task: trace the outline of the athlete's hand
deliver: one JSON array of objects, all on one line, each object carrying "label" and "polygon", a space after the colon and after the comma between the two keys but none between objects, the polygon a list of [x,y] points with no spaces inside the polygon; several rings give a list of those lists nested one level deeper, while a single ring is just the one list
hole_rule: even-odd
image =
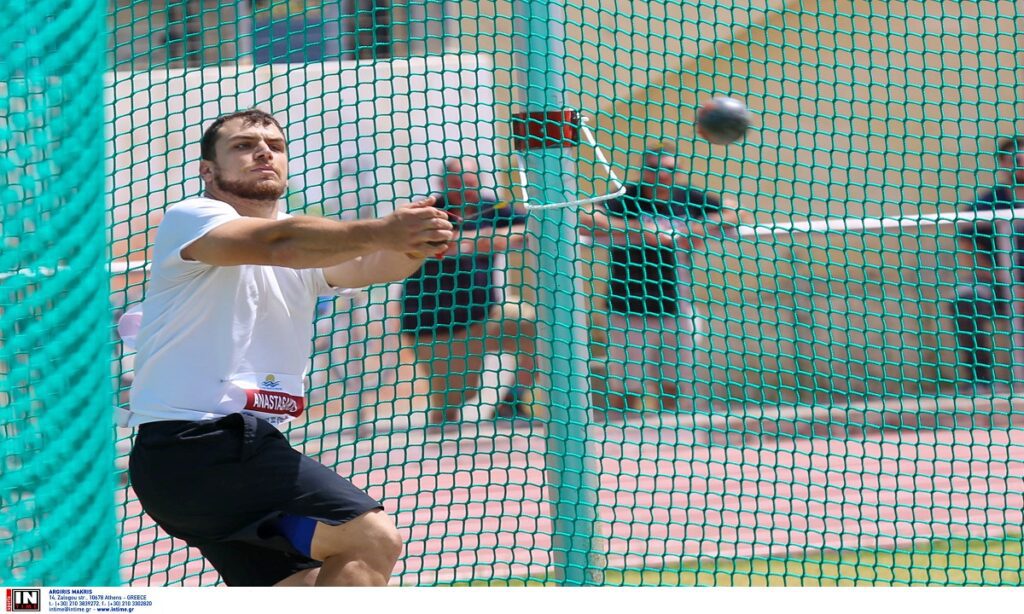
[{"label": "athlete's hand", "polygon": [[447,250],[450,243],[454,240],[456,233],[448,214],[432,205],[437,201],[433,196],[399,206],[394,212],[383,218],[387,243],[390,249],[404,253],[411,258],[425,258]]}]

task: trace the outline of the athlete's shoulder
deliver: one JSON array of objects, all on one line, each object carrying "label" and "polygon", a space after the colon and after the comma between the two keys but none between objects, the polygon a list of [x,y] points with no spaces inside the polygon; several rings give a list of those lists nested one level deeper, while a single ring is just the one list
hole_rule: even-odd
[{"label": "athlete's shoulder", "polygon": [[169,223],[176,224],[183,224],[189,227],[195,224],[207,225],[210,221],[215,220],[221,223],[240,217],[237,211],[228,203],[214,199],[202,197],[196,197],[183,200],[169,206],[164,215],[163,226]]},{"label": "athlete's shoulder", "polygon": [[179,201],[168,206],[167,211],[169,212],[173,211],[182,212],[197,210],[206,210],[213,209],[234,211],[234,209],[229,203],[215,199],[204,197],[192,197]]}]

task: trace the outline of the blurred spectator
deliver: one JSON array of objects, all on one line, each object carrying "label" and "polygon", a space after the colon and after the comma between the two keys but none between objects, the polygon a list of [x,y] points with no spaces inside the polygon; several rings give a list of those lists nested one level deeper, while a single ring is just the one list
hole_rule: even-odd
[{"label": "blurred spectator", "polygon": [[528,416],[532,400],[535,328],[533,308],[523,304],[502,299],[502,290],[496,282],[496,262],[500,252],[523,247],[525,215],[516,212],[511,205],[502,206],[482,196],[478,163],[472,158],[446,160],[443,174],[443,187],[435,206],[456,215],[463,221],[457,224],[461,232],[459,241],[442,258],[426,261],[422,269],[405,281],[402,302],[402,328],[405,343],[414,344],[418,361],[429,366],[430,376],[428,419],[432,423],[460,420],[461,409],[480,386],[484,354],[501,352],[516,357],[516,384],[499,404],[497,414],[505,417]]},{"label": "blurred spectator", "polygon": [[342,32],[347,41],[344,45],[345,58],[359,60],[388,58],[391,54],[391,0],[342,0]]},{"label": "blurred spectator", "polygon": [[[962,226],[958,238],[958,274],[961,284],[957,289],[954,309],[956,318],[960,365],[966,368],[968,376],[961,389],[971,392],[990,391],[994,382],[991,334],[995,318],[1011,318],[1010,307],[1012,287],[994,276],[997,249],[994,223],[987,220],[980,220],[971,226]],[[975,201],[965,206],[965,210],[976,212],[1007,210],[1024,205],[1024,134],[1001,139],[997,143],[996,185],[980,193]],[[1015,230],[1013,248],[1018,259],[1024,254],[1024,246]],[[1023,264],[1017,261],[1015,269]]]},{"label": "blurred spectator", "polygon": [[253,54],[255,64],[288,63],[310,63],[322,61],[387,58],[390,54],[390,0],[256,0],[254,7]]},{"label": "blurred spectator", "polygon": [[172,0],[167,3],[168,14],[165,38],[168,46],[168,60],[183,60],[185,65],[189,67],[195,67],[203,65],[203,53],[202,22],[203,4],[202,0]]},{"label": "blurred spectator", "polygon": [[675,149],[660,144],[644,152],[639,182],[626,185],[626,194],[588,215],[580,216],[584,225],[591,221],[597,234],[607,234],[611,240],[608,293],[608,354],[605,374],[594,377],[593,388],[596,406],[616,411],[635,409],[634,400],[658,399],[661,409],[690,410],[693,404],[693,356],[695,320],[692,302],[689,251],[700,248],[705,235],[722,234],[723,228],[746,222],[746,213],[741,214],[730,199],[724,202],[698,189],[677,185],[677,163]]},{"label": "blurred spectator", "polygon": [[[149,2],[141,0],[122,0],[111,5],[110,13],[112,63],[115,70],[196,67],[232,64],[313,63],[343,60],[372,60],[393,57],[394,29],[399,28],[404,36],[425,37],[421,30],[444,30],[442,10],[432,4],[426,5],[426,13],[397,5],[391,0],[252,0],[248,2],[229,2],[225,0],[167,0],[163,2]],[[418,40],[402,42],[402,57],[422,48]],[[441,45],[435,45],[424,52],[441,53]]]}]

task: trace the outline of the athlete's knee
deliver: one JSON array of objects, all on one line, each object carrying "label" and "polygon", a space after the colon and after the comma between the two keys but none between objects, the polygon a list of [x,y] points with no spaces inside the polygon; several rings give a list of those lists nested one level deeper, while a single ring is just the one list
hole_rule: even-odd
[{"label": "athlete's knee", "polygon": [[492,322],[492,327],[499,329],[492,332],[511,337],[527,337],[532,338],[536,336],[535,311],[528,305],[521,303],[504,303],[501,307],[497,317]]},{"label": "athlete's knee", "polygon": [[321,525],[315,541],[318,558],[322,560],[334,556],[345,558],[373,558],[393,564],[401,556],[404,544],[400,534],[390,516],[382,511],[378,510],[363,515],[343,525],[335,526]]},{"label": "athlete's knee", "polygon": [[391,561],[396,561],[401,557],[404,546],[404,542],[401,535],[390,516],[381,513],[378,519],[368,537],[372,541],[372,545],[379,551],[384,558]]}]

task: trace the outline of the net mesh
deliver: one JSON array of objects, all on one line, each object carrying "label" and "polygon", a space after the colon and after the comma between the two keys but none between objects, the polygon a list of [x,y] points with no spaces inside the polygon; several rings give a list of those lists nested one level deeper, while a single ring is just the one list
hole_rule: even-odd
[{"label": "net mesh", "polygon": [[[112,302],[116,317],[142,303],[146,257],[165,207],[202,189],[195,168],[201,131],[217,114],[257,106],[274,113],[288,129],[291,178],[286,206],[292,213],[359,219],[387,213],[395,204],[427,193],[444,193],[447,160],[472,158],[479,164],[482,201],[504,203],[467,226],[458,253],[425,268],[416,285],[378,286],[351,300],[322,301],[308,380],[309,412],[285,429],[293,444],[385,502],[406,545],[394,579],[398,584],[522,584],[693,585],[1020,584],[1023,435],[1012,385],[1023,362],[1015,353],[1016,236],[1014,221],[960,222],[936,215],[962,208],[970,213],[979,190],[1014,181],[1011,161],[994,156],[996,137],[1011,135],[1020,121],[1018,3],[993,0],[977,2],[112,2],[106,15],[113,34],[106,94],[113,174],[111,181]],[[672,180],[705,193],[685,196],[689,206],[659,209],[631,198],[530,212],[517,194],[521,163],[531,205],[608,195],[614,188],[593,146],[512,153],[518,111],[583,110],[617,177],[642,188],[661,179],[644,165],[653,147],[668,144],[677,168]],[[195,551],[162,532],[146,517],[124,475],[133,431],[117,429],[117,476],[123,553],[120,574],[129,584],[194,585],[220,582],[217,572]],[[741,143],[715,147],[693,134],[698,105],[716,94],[743,99],[755,114],[755,126]],[[8,382],[29,381],[30,366],[10,349],[35,338],[11,315],[26,302],[5,284],[3,363]],[[33,448],[69,452],[26,414],[15,436],[4,440],[7,467],[30,460]],[[96,332],[81,313],[50,309],[44,322],[48,342],[31,354],[86,357],[56,345],[57,333]],[[135,356],[128,345],[117,346],[114,366],[119,405],[127,406]],[[13,531],[21,560],[52,544],[41,522]],[[54,365],[36,366],[31,383],[15,384],[40,396],[45,386],[65,385]],[[23,163],[18,177],[46,178],[54,136],[39,145],[39,164]],[[986,226],[992,266],[976,255],[977,227]],[[22,501],[16,473],[4,471],[6,501]],[[4,240],[27,242],[28,228],[4,224]],[[75,485],[107,493],[106,474]],[[29,219],[5,196],[5,219]],[[89,234],[76,207],[74,229],[60,238]],[[63,262],[11,262],[4,271]],[[49,109],[73,108],[67,99],[50,99]],[[81,271],[73,287],[86,296]]]},{"label": "net mesh", "polygon": [[0,451],[0,578],[6,584],[113,584],[119,581],[117,524],[114,513],[113,447],[109,366],[95,358],[110,353],[106,270],[102,92],[104,12],[91,2],[64,1],[37,6],[18,1],[8,6],[0,30],[3,50],[0,71],[0,223],[4,243],[0,255],[0,399],[3,440]]}]

